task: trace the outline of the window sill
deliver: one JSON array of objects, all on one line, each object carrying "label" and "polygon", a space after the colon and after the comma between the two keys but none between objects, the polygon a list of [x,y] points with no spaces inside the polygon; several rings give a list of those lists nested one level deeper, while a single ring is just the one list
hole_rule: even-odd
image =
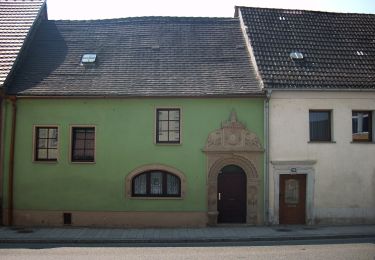
[{"label": "window sill", "polygon": [[185,199],[181,196],[182,197],[144,197],[130,196],[129,199],[142,200],[180,200]]},{"label": "window sill", "polygon": [[88,162],[90,161],[86,162],[82,161],[83,162],[79,161],[70,161],[70,164],[96,164],[95,160],[94,162]]},{"label": "window sill", "polygon": [[180,146],[183,144],[181,143],[155,143],[156,146]]},{"label": "window sill", "polygon": [[309,141],[306,143],[332,143],[332,144],[337,142],[335,141]]},{"label": "window sill", "polygon": [[371,141],[352,141],[349,143],[356,144],[375,144],[375,142]]},{"label": "window sill", "polygon": [[47,161],[49,160],[44,161],[40,160],[41,161],[37,160],[33,160],[33,163],[38,164],[58,164],[58,163],[57,159],[56,161]]}]

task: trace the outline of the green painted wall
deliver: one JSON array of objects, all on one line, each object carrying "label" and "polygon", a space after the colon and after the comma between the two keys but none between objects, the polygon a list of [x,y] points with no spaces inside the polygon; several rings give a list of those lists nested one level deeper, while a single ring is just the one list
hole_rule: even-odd
[{"label": "green painted wall", "polygon": [[[206,155],[201,151],[210,132],[220,127],[221,122],[228,119],[231,110],[235,109],[240,120],[264,142],[263,124],[263,98],[190,99],[154,99],[56,99],[22,99],[17,101],[17,120],[15,164],[14,209],[51,210],[124,211],[206,211]],[[125,199],[125,177],[132,170],[146,164],[152,163],[163,164],[177,168],[187,176],[187,192],[184,200],[155,200]],[[154,145],[155,107],[173,107],[176,106],[182,108],[182,145]],[[70,125],[96,125],[96,164],[73,164],[69,162]],[[33,139],[33,126],[41,124],[59,125],[59,159],[57,163],[36,163],[32,161]],[[6,132],[4,171],[4,207],[7,207],[7,184],[11,114],[11,106],[8,101],[6,108]]]}]

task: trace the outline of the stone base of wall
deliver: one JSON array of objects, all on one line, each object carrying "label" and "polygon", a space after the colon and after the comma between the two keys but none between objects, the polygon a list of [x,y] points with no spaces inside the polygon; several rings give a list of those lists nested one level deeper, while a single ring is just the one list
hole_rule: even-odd
[{"label": "stone base of wall", "polygon": [[[308,225],[352,225],[371,224],[375,224],[375,208],[313,208],[314,218],[306,220]],[[274,211],[270,207],[269,212],[269,224],[274,225],[278,225],[279,223],[278,214],[274,214]]]},{"label": "stone base of wall", "polygon": [[[71,213],[71,219],[72,223],[68,226],[93,227],[133,227],[137,228],[154,227],[203,227],[207,225],[207,212],[105,212],[71,211],[39,211],[29,210],[14,210],[13,215],[13,226],[64,226],[63,213]],[[8,219],[5,217],[3,223],[8,225]],[[7,216],[7,210],[4,210],[4,217]]]},{"label": "stone base of wall", "polygon": [[375,208],[316,208],[315,213],[314,224],[321,225],[331,224],[340,225],[364,224],[375,224]]}]

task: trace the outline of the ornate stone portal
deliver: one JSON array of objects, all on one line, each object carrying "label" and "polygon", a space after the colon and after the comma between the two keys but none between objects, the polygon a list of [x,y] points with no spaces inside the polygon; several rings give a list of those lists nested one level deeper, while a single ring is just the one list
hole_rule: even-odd
[{"label": "ornate stone portal", "polygon": [[209,134],[204,150],[207,156],[207,176],[208,192],[207,196],[208,200],[208,225],[216,225],[218,213],[217,206],[217,178],[222,168],[228,165],[236,165],[242,168],[246,174],[247,180],[247,211],[246,224],[261,225],[263,222],[262,210],[260,206],[259,199],[263,197],[261,193],[259,172],[262,166],[263,149],[259,139],[256,134],[246,129],[245,125],[237,120],[236,112],[233,110],[228,121],[223,122],[221,128],[214,131]]}]

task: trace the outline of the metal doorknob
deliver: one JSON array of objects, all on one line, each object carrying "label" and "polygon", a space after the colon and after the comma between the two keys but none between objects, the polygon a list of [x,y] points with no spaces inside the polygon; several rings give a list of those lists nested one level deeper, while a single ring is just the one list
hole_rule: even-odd
[{"label": "metal doorknob", "polygon": [[221,200],[221,193],[218,193],[218,200]]}]

